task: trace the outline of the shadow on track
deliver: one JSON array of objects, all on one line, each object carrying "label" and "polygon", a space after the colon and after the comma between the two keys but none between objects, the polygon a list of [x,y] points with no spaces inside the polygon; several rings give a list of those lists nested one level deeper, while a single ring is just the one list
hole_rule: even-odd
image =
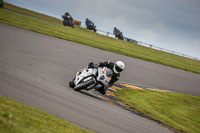
[{"label": "shadow on track", "polygon": [[78,91],[76,92],[80,92],[80,93],[91,97],[102,101],[106,101],[105,100],[99,97],[92,93],[90,94],[91,93],[87,93],[87,91]]}]

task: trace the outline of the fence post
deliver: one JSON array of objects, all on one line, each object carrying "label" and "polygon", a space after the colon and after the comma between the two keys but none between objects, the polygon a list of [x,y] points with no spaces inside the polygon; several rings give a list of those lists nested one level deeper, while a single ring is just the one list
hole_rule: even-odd
[{"label": "fence post", "polygon": [[109,32],[107,32],[107,36],[109,36]]}]

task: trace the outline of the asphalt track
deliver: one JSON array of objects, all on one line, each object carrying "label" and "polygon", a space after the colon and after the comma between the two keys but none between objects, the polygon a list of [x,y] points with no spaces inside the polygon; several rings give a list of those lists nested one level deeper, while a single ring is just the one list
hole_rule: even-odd
[{"label": "asphalt track", "polygon": [[90,47],[79,44],[56,38],[40,34],[0,23],[0,94],[5,96],[10,97],[29,105],[33,106],[71,122],[87,129],[102,133],[123,133],[127,132],[132,133],[167,133],[171,131],[162,127],[143,118],[108,102],[97,97],[91,93],[86,91],[76,92],[68,86],[68,82],[74,75],[77,70],[86,66],[91,61],[98,61],[111,60],[113,61],[122,60],[126,63],[126,68],[122,74],[120,81],[132,83],[136,83],[155,87],[156,88],[172,91],[198,95],[200,94],[199,85],[200,87],[200,75],[148,62],[113,53]]}]

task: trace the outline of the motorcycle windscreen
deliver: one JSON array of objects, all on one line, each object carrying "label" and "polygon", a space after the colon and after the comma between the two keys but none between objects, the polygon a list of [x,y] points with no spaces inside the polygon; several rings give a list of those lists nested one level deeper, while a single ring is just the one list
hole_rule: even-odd
[{"label": "motorcycle windscreen", "polygon": [[106,69],[106,76],[111,78],[113,74],[112,70],[110,69]]}]

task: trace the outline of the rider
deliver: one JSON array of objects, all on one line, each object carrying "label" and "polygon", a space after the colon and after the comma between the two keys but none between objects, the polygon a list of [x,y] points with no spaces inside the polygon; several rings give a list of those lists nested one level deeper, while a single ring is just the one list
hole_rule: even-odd
[{"label": "rider", "polygon": [[72,17],[69,13],[68,11],[64,14],[64,18],[68,20],[71,20],[73,23],[73,18]]},{"label": "rider", "polygon": [[91,24],[91,22],[87,17],[85,23],[87,27]]},{"label": "rider", "polygon": [[[88,68],[90,68],[94,69],[96,67],[106,67],[112,70],[113,72],[113,76],[111,77],[111,81],[108,83],[110,88],[115,82],[119,80],[120,76],[120,72],[122,72],[124,70],[125,66],[125,65],[122,61],[118,61],[114,63],[115,62],[106,61],[104,62],[100,62],[96,64],[93,63],[95,62],[91,62],[88,64]],[[102,87],[97,90],[102,94],[105,94],[108,88],[108,87],[106,88]],[[74,78],[73,80],[69,82],[69,86],[73,88],[74,88],[75,84],[74,83]]]},{"label": "rider", "polygon": [[123,34],[120,30],[115,27],[114,26],[113,34],[115,35],[115,39],[116,38],[123,40]]},{"label": "rider", "polygon": [[117,36],[118,33],[120,32],[119,29],[118,29],[115,27],[114,26],[113,34]]},{"label": "rider", "polygon": [[[108,61],[104,61],[106,62],[99,62],[98,64],[94,64],[94,62],[92,62],[88,64],[88,68],[94,68],[95,66],[100,67],[106,67],[112,70],[113,71],[113,75],[111,81],[108,83],[109,85],[110,88],[115,82],[119,80],[120,76],[120,72],[122,72],[124,70],[125,66],[125,65],[122,61],[118,61],[114,63],[115,62]],[[108,88],[105,88],[105,89],[102,87],[97,90],[102,94],[105,94]]]}]

